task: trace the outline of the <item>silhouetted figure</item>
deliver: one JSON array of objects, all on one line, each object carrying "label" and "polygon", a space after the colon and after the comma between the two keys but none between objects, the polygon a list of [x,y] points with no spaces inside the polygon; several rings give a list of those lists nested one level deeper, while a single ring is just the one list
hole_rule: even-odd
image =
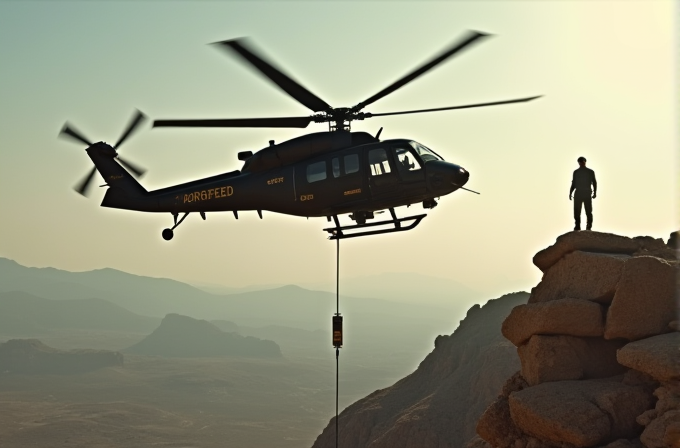
[{"label": "silhouetted figure", "polygon": [[591,230],[593,221],[592,210],[592,199],[596,198],[597,184],[594,171],[586,167],[586,159],[580,156],[577,160],[579,164],[579,168],[574,171],[569,195],[569,199],[572,200],[572,194],[575,190],[574,201],[574,214],[575,226],[574,230],[581,230],[580,223],[580,218],[582,205],[584,205],[587,219],[587,225],[586,230]]},{"label": "silhouetted figure", "polygon": [[410,163],[410,161],[408,155],[406,155],[402,161],[403,166],[405,167],[407,171],[412,169],[415,167],[414,163]]}]

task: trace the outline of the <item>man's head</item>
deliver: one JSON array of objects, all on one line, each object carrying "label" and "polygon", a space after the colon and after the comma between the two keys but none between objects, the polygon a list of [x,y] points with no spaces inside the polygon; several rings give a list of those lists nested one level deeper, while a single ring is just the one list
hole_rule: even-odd
[{"label": "man's head", "polygon": [[585,167],[586,163],[586,159],[582,156],[578,158],[577,161],[581,167]]}]

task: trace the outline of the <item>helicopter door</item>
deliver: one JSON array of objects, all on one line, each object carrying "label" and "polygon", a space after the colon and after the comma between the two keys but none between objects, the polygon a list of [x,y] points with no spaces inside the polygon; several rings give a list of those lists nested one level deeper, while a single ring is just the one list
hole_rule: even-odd
[{"label": "helicopter door", "polygon": [[367,196],[360,161],[360,156],[358,152],[338,154],[330,159],[330,171],[335,186],[336,198],[338,202],[345,205],[349,203],[363,201]]},{"label": "helicopter door", "polygon": [[369,170],[369,184],[372,200],[387,198],[391,197],[398,193],[399,185],[399,180],[394,169],[394,164],[387,149],[383,147],[368,149],[368,155],[367,155]]}]

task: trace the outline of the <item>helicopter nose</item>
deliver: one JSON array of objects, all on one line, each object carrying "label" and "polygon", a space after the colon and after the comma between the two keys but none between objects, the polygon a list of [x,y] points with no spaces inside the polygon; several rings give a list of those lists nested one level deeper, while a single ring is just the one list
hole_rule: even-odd
[{"label": "helicopter nose", "polygon": [[456,166],[452,174],[452,183],[454,186],[461,187],[465,185],[469,179],[469,172],[460,166]]}]

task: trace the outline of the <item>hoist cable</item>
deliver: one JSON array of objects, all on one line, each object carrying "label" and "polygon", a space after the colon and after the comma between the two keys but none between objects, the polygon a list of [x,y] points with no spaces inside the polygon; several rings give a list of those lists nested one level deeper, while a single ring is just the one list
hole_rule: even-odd
[{"label": "hoist cable", "polygon": [[[335,423],[336,429],[335,434],[336,438],[335,443],[335,447],[338,448],[339,427],[338,416],[339,388],[339,347],[336,346],[336,410],[336,418]],[[339,316],[339,262],[339,246],[340,240],[339,237],[336,241],[336,315]]]}]

